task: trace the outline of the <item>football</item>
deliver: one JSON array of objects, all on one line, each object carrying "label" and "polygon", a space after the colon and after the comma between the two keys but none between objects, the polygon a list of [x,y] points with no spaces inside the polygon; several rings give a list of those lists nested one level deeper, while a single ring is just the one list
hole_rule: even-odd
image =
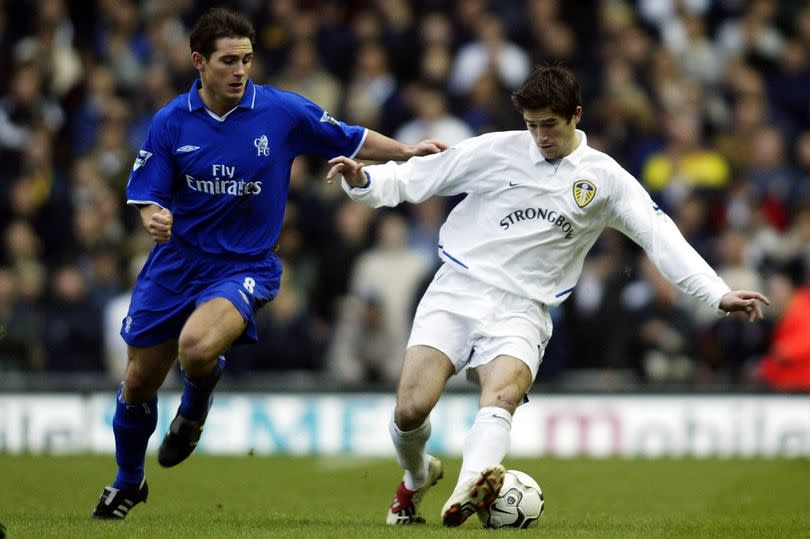
[{"label": "football", "polygon": [[506,470],[503,485],[498,496],[488,509],[478,512],[478,517],[485,528],[527,528],[537,525],[544,508],[544,499],[542,491],[538,484],[532,477],[525,473],[517,470]]}]

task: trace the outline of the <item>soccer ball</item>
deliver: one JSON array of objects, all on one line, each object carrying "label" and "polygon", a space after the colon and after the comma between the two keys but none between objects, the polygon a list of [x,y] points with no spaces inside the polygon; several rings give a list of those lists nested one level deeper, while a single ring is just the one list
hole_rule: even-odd
[{"label": "soccer ball", "polygon": [[507,470],[504,477],[504,482],[499,494],[495,500],[488,509],[478,512],[478,518],[486,528],[527,528],[537,525],[544,508],[544,499],[542,491],[538,484],[532,477],[525,473],[517,470]]}]

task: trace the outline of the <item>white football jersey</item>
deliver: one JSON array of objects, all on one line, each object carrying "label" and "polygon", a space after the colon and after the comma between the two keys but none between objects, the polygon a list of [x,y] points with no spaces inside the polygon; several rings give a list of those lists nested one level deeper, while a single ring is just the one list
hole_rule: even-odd
[{"label": "white football jersey", "polygon": [[449,265],[495,287],[551,305],[560,304],[574,290],[587,253],[606,227],[612,227],[624,233],[642,247],[664,276],[684,292],[695,296],[716,309],[729,287],[686,241],[670,218],[660,210],[637,180],[609,156],[588,146],[585,134],[577,129],[580,144],[570,155],[550,163],[543,157],[528,131],[496,132],[469,139],[443,152],[398,163],[394,162],[364,167],[371,181],[366,188],[351,188],[343,179],[342,186],[351,198],[376,207],[396,205],[404,201],[418,203],[434,195],[468,194],[449,215],[440,232],[439,254]]}]

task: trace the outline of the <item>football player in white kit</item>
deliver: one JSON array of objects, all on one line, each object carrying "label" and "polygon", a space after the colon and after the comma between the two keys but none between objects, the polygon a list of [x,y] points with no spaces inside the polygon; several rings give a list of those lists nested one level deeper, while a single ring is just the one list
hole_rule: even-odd
[{"label": "football player in white kit", "polygon": [[685,240],[674,223],[659,209],[638,181],[607,155],[588,146],[585,133],[576,128],[582,114],[579,85],[573,73],[560,66],[538,66],[512,98],[528,130],[489,133],[464,141],[441,153],[368,167],[342,156],[331,160],[328,182],[341,173],[343,188],[351,198],[377,207],[420,202],[434,195],[468,194],[449,215],[440,232],[439,253],[443,263],[418,306],[406,353],[390,429],[398,460],[405,473],[387,517],[388,525],[424,522],[417,509],[424,494],[442,475],[442,462],[424,452],[430,432],[429,415],[450,377],[467,366],[480,383],[480,409],[463,445],[463,463],[456,487],[442,509],[442,524],[456,527],[493,501],[502,485],[504,468],[501,463],[509,447],[512,416],[533,383],[552,329],[547,307],[561,304],[574,290],[586,254],[606,227],[618,229],[640,245],[666,278],[683,291],[718,309],[719,315],[742,310],[751,322],[764,317],[760,303],[770,304],[761,292],[732,290]]}]

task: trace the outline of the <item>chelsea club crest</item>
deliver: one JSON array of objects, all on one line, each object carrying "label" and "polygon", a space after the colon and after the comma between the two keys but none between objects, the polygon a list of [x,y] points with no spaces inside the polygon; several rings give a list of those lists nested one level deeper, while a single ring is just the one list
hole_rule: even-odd
[{"label": "chelsea club crest", "polygon": [[573,196],[576,203],[580,208],[583,208],[589,204],[593,199],[596,193],[596,186],[591,182],[587,180],[576,180],[573,185]]}]

